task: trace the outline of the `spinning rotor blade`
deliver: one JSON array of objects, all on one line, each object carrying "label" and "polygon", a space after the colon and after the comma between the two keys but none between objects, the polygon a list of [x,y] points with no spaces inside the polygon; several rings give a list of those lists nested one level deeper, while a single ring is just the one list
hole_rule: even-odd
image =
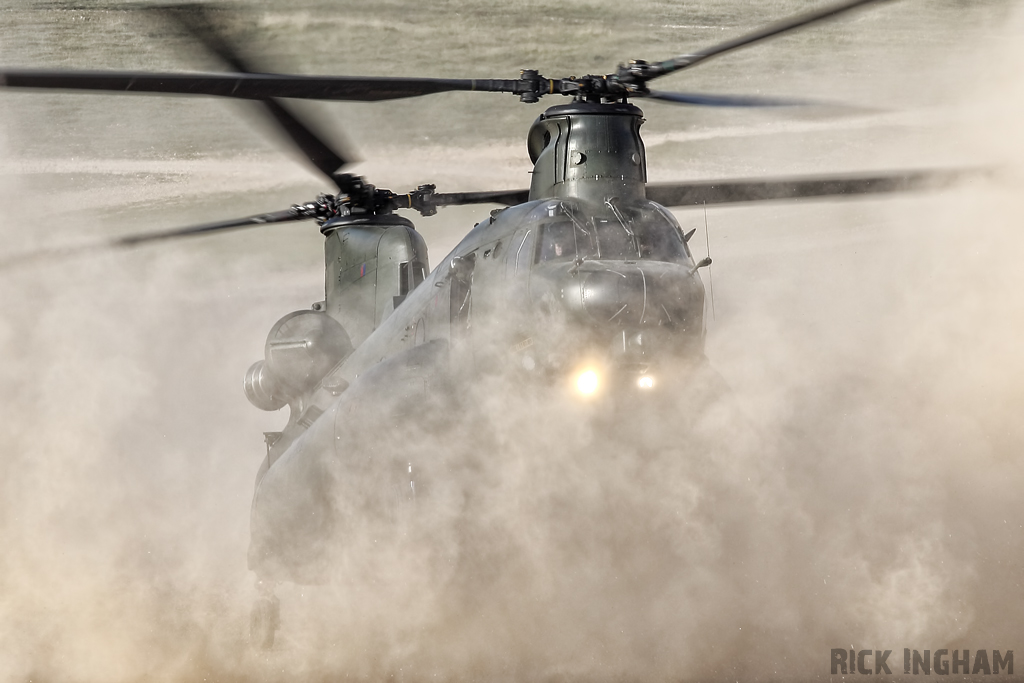
[{"label": "spinning rotor blade", "polygon": [[452,193],[443,193],[435,195],[433,203],[438,206],[489,203],[503,204],[507,206],[512,206],[529,201],[529,189],[522,190]]},{"label": "spinning rotor blade", "polygon": [[693,66],[708,59],[791,31],[808,25],[834,17],[865,5],[886,0],[850,0],[848,1],[786,19],[735,39],[718,44],[693,53],[682,55],[666,61],[651,65],[648,79],[657,77]]},{"label": "spinning rotor blade", "polygon": [[172,22],[201,43],[212,53],[233,70],[242,73],[251,73],[255,71],[235,51],[221,34],[212,28],[213,20],[208,7],[197,3],[184,3],[180,4],[156,5],[149,8],[144,6],[140,9],[147,9],[156,15]]},{"label": "spinning rotor blade", "polygon": [[[466,205],[490,203],[512,206],[529,201],[529,189],[522,190],[512,190],[456,193],[436,193],[429,196],[429,203],[434,206]],[[398,208],[407,208],[399,206]]]},{"label": "spinning rotor blade", "polygon": [[276,97],[341,101],[380,101],[413,97],[449,91],[468,91],[517,92],[518,80],[415,78],[340,76],[314,76],[236,73],[156,73],[146,72],[7,69],[0,71],[0,87],[31,88],[219,96],[241,99],[262,100]]},{"label": "spinning rotor blade", "polygon": [[[365,76],[306,76],[252,72],[219,35],[209,28],[207,9],[194,4],[162,9],[235,69],[236,73],[158,73],[115,71],[96,72],[92,71],[0,69],[0,87],[201,95],[270,101],[273,97],[344,101],[384,101],[452,91],[508,92],[518,94],[522,102],[537,102],[542,96],[558,94],[592,102],[623,100],[633,97],[650,97],[664,101],[715,106],[778,106],[809,103],[770,98],[650,92],[646,86],[650,80],[697,64],[708,59],[882,0],[848,0],[842,3],[794,17],[740,37],[696,52],[657,63],[634,60],[613,74],[551,79],[543,77],[535,70],[523,70],[518,79],[473,79],[405,78]],[[285,129],[323,171],[337,158],[344,161],[344,155],[324,153],[325,145],[315,145],[316,136],[279,104],[267,106]]]},{"label": "spinning rotor blade", "polygon": [[205,224],[183,228],[155,232],[132,234],[113,239],[107,245],[121,247],[133,246],[149,242],[201,235],[249,227],[255,227],[268,224],[304,220],[312,216],[302,215],[294,209],[285,210],[238,219]]},{"label": "spinning rotor blade", "polygon": [[300,213],[294,206],[292,209],[238,219],[162,231],[127,235],[98,243],[74,246],[65,246],[38,250],[27,253],[11,255],[0,258],[0,270],[16,267],[22,267],[41,262],[86,255],[111,249],[132,247],[145,243],[194,236],[210,234],[218,232],[275,223],[305,220],[313,217]]},{"label": "spinning rotor blade", "polygon": [[303,123],[282,103],[272,98],[261,102],[274,118],[282,129],[320,172],[329,178],[341,189],[334,175],[355,160],[351,158],[343,156],[330,148],[320,137],[315,134],[308,124]]},{"label": "spinning rotor blade", "polygon": [[[276,121],[281,129],[320,172],[337,184],[334,174],[355,160],[348,155],[344,155],[334,150],[317,134],[309,123],[303,121],[283,103],[274,99],[266,99],[261,101],[267,111]],[[160,6],[153,9],[157,14],[172,21],[198,41],[231,68],[242,73],[253,73],[253,69],[232,49],[223,36],[212,28],[213,22],[206,6],[195,4]]]},{"label": "spinning rotor blade", "polygon": [[647,198],[665,206],[681,206],[734,203],[790,199],[888,193],[942,188],[971,176],[986,174],[985,170],[917,170],[873,175],[825,176],[765,179],[709,181],[678,183],[647,184],[646,190]]},{"label": "spinning rotor blade", "polygon": [[693,105],[719,107],[776,107],[826,105],[827,103],[801,99],[797,99],[736,95],[723,95],[653,91],[649,91],[644,97],[651,100]]}]

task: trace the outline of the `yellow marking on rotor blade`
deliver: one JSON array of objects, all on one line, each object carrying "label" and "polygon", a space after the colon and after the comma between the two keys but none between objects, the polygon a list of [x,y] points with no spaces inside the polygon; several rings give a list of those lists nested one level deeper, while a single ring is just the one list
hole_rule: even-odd
[{"label": "yellow marking on rotor blade", "polygon": [[553,79],[549,79],[549,94],[553,94],[554,92],[554,81]]}]

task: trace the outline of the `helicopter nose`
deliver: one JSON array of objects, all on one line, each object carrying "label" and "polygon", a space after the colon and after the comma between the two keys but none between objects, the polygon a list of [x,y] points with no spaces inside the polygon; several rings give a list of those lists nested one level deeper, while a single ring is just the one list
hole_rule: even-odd
[{"label": "helicopter nose", "polygon": [[584,279],[582,289],[583,308],[591,318],[600,323],[614,323],[620,325],[638,325],[642,323],[646,312],[648,290],[645,276],[642,270],[638,268],[630,269],[609,269],[588,273]]},{"label": "helicopter nose", "polygon": [[641,328],[671,326],[697,329],[701,324],[703,308],[703,287],[686,264],[651,262],[647,263],[622,263],[588,264],[581,269],[580,293],[583,312],[588,319],[602,327],[629,328]]}]

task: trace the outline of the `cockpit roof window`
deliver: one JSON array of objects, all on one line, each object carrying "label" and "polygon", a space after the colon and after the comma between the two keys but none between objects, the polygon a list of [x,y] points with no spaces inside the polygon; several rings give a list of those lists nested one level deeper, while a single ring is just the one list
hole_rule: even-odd
[{"label": "cockpit roof window", "polygon": [[546,218],[541,226],[536,255],[536,262],[555,261],[574,261],[578,259],[635,260],[641,259],[668,262],[689,263],[690,256],[678,225],[662,212],[644,208],[619,212],[607,217],[591,216],[563,203],[560,212]]}]

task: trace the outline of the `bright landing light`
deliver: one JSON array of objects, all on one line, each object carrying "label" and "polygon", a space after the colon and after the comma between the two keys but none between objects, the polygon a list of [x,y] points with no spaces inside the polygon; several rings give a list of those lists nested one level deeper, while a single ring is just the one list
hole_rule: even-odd
[{"label": "bright landing light", "polygon": [[649,389],[653,387],[654,383],[653,378],[645,375],[638,378],[637,385],[640,389]]},{"label": "bright landing light", "polygon": [[596,372],[592,370],[586,370],[577,377],[576,385],[578,390],[583,394],[592,394],[598,389],[598,377]]}]

